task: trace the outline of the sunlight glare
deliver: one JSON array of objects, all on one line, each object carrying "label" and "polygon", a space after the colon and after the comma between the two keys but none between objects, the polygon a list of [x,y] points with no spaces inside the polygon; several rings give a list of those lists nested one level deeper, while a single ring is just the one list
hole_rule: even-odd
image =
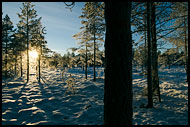
[{"label": "sunlight glare", "polygon": [[29,51],[29,56],[33,58],[37,58],[38,56],[38,55],[37,51],[33,50],[31,51]]}]

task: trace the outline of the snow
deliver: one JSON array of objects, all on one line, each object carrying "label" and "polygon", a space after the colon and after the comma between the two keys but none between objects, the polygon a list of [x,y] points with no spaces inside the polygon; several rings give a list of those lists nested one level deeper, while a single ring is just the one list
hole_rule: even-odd
[{"label": "snow", "polygon": [[[25,77],[21,78],[8,79],[7,83],[3,79],[2,88],[2,125],[66,125],[102,125],[104,113],[103,112],[104,105],[103,101],[104,95],[104,68],[97,68],[97,81],[93,82],[93,68],[89,68],[88,78],[86,81],[84,71],[80,68],[75,68],[67,70],[64,74],[64,82],[61,77],[63,69],[48,69],[42,68],[42,80],[39,84],[35,73],[32,69],[29,82],[25,84]],[[142,95],[143,88],[145,87],[147,82],[146,78],[141,75],[139,70],[133,72],[133,125],[140,125],[187,125],[188,117],[187,113],[188,109],[188,97],[187,93],[188,87],[186,80],[186,75],[183,67],[179,67],[175,66],[170,69],[164,68],[159,68],[160,88],[162,101],[160,104],[155,97],[154,100],[154,108],[150,109],[144,108],[147,103],[147,96]],[[74,91],[68,91],[68,86],[65,81],[69,79],[70,73],[74,83]]]},{"label": "snow", "polygon": [[185,71],[183,67],[174,66],[170,68],[172,69],[163,68],[159,68],[160,89],[161,95],[161,103],[157,102],[157,98],[154,98],[154,108],[150,109],[145,108],[142,106],[147,104],[147,96],[142,96],[142,93],[143,89],[147,84],[147,79],[144,77],[139,75],[140,72],[134,73],[133,78],[133,86],[134,84],[133,93],[133,103],[134,107],[133,122],[134,125],[181,125],[187,125],[188,123],[188,86],[186,80],[186,75]]},{"label": "snow", "polygon": [[56,70],[52,69],[48,70],[43,69],[42,76],[43,81],[39,84],[37,79],[35,73],[30,74],[30,78],[29,83],[25,84],[23,83],[23,79],[15,79],[11,81],[7,84],[3,83],[2,98],[2,116],[3,114],[2,123],[3,125],[10,124],[19,124],[34,125],[41,124],[45,125],[74,124],[103,124],[103,109],[104,79],[99,78],[94,83],[90,72],[89,79],[85,80],[84,77],[84,73],[81,69],[77,68],[75,69],[71,69],[67,71],[65,80],[67,80],[70,73],[75,80],[75,93],[70,92],[66,92],[69,86],[64,82],[62,81],[61,74],[61,69]]}]

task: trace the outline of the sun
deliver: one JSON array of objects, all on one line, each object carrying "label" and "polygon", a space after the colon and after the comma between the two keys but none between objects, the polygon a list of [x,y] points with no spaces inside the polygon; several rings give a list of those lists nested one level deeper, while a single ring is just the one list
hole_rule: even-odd
[{"label": "sun", "polygon": [[33,51],[29,51],[29,56],[32,58],[37,58],[38,56],[38,54],[36,50],[31,50]]}]

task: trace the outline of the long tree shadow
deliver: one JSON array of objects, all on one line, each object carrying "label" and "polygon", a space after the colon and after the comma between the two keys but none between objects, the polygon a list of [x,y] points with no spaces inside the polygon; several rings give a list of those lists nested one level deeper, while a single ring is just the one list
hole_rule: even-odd
[{"label": "long tree shadow", "polygon": [[5,125],[16,124],[20,124],[19,120],[18,119],[19,115],[18,114],[19,111],[22,107],[22,105],[20,105],[22,101],[20,98],[22,96],[22,92],[26,85],[26,84],[23,79],[23,78],[16,78],[13,80],[9,80],[9,82],[5,85],[2,88],[2,124]]},{"label": "long tree shadow", "polygon": [[[31,79],[27,84],[23,82],[16,82],[20,80],[19,79],[11,82],[3,87],[2,94],[2,125],[21,125],[26,124],[30,125],[30,124],[34,125],[39,124],[45,125],[72,124],[86,123],[86,115],[90,112],[96,112],[97,117],[99,122],[101,122],[103,118],[103,94],[98,93],[103,93],[103,86],[102,84],[103,80],[99,80],[93,85],[94,82],[84,80],[81,82],[77,79],[78,85],[76,88],[76,94],[70,93],[65,94],[67,90],[67,87],[65,83],[61,81],[61,76],[56,74],[60,72],[53,73],[52,71],[52,75],[48,73],[43,75],[42,74],[42,79],[40,84],[34,75],[30,75]],[[89,124],[94,123],[94,119],[90,117]],[[72,74],[76,79],[77,75]],[[51,81],[54,76],[54,82]],[[97,92],[101,90],[102,92]]]},{"label": "long tree shadow", "polygon": [[[99,101],[102,99],[103,95],[101,96],[100,94],[98,95],[95,93],[99,90],[104,90],[99,87],[102,82],[103,81],[98,81],[96,85],[98,86],[95,86],[90,84],[85,81],[79,83],[81,84],[77,86],[75,86],[76,90],[76,93],[74,94],[70,92],[66,93],[67,88],[65,83],[57,84],[54,83],[50,84],[46,84],[44,83],[40,85],[40,88],[44,97],[47,97],[42,102],[38,103],[38,106],[45,111],[48,115],[48,123],[61,124],[78,124],[84,122],[85,122],[83,118],[87,112],[92,111],[90,110],[98,109],[99,111],[99,107],[103,107],[102,102]],[[103,114],[99,117],[100,122],[102,120],[101,116],[103,116]],[[74,79],[79,80],[75,76],[77,75],[71,74],[76,78]],[[51,105],[55,106],[53,107],[46,108],[50,105]],[[48,99],[48,104],[47,102]],[[94,120],[93,118],[92,121]]]},{"label": "long tree shadow", "polygon": [[161,95],[163,96],[161,97],[165,99],[161,101],[163,102],[161,103],[154,103],[154,108],[150,109],[144,108],[135,108],[134,110],[134,114],[133,119],[135,119],[134,122],[134,124],[143,125],[187,125],[188,121],[188,112],[187,114],[188,108],[188,103],[186,99],[181,98],[177,98],[165,95]]}]

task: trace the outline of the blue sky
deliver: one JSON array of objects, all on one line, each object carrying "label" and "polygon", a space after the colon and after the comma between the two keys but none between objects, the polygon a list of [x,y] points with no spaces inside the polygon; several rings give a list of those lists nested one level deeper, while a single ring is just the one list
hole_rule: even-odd
[{"label": "blue sky", "polygon": [[[80,32],[81,23],[81,19],[77,18],[81,15],[82,10],[80,9],[84,7],[84,2],[76,2],[74,8],[73,7],[71,12],[69,9],[65,8],[67,6],[62,2],[33,2],[31,3],[35,5],[34,9],[37,10],[37,15],[42,18],[42,25],[47,28],[46,29],[46,33],[47,33],[45,36],[48,43],[48,47],[52,50],[62,55],[66,53],[68,48],[74,47],[78,47],[77,42],[73,37],[72,39],[72,35],[77,33]],[[19,21],[19,19],[16,13],[21,13],[22,3],[23,2],[2,2],[2,4],[3,18],[7,13],[15,26]]]},{"label": "blue sky", "polygon": [[[84,6],[84,2],[75,2],[75,6],[72,9],[72,13],[69,8],[68,10],[65,5],[64,2],[33,2],[31,3],[35,5],[34,9],[37,10],[37,15],[42,18],[42,25],[47,28],[46,29],[46,33],[47,33],[45,36],[48,43],[48,48],[62,55],[66,53],[68,48],[74,47],[78,47],[77,42],[78,41],[71,37],[73,35],[79,32],[80,32],[80,27],[82,26],[81,21],[82,20],[78,18],[81,14],[82,10],[81,10]],[[2,4],[3,18],[7,13],[14,24],[16,27],[16,25],[19,21],[19,19],[16,13],[21,13],[22,2],[2,2]],[[161,47],[164,47],[170,48],[173,46],[172,45],[168,43],[165,45]],[[134,36],[133,34],[133,39],[137,39],[138,41],[139,36]],[[165,49],[160,50],[163,51],[167,49]]]}]

